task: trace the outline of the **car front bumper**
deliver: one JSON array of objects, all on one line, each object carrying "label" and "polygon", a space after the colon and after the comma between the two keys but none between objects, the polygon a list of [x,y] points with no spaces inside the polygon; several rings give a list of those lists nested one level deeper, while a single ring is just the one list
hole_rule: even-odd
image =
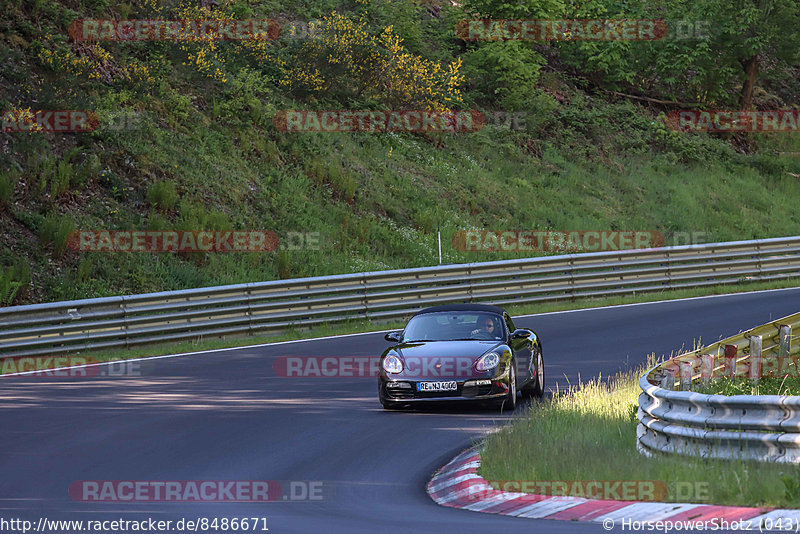
[{"label": "car front bumper", "polygon": [[[412,402],[462,401],[467,400],[482,401],[500,399],[506,396],[508,391],[508,386],[504,381],[495,379],[483,379],[453,380],[456,384],[456,389],[447,391],[423,391],[418,386],[422,381],[405,380],[401,379],[395,380],[386,380],[381,378],[379,385],[379,394],[383,402],[402,404]],[[446,378],[435,382],[447,382]]]}]

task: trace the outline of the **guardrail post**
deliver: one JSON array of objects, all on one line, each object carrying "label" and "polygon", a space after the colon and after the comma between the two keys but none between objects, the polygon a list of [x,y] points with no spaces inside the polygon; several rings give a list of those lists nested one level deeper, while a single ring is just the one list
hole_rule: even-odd
[{"label": "guardrail post", "polygon": [[368,280],[365,274],[360,277],[362,303],[364,310],[364,316],[369,322],[369,314],[370,310],[369,305],[369,293]]},{"label": "guardrail post", "polygon": [[[130,347],[130,341],[128,319],[128,311],[126,305],[126,298],[124,295],[120,303],[120,308],[122,313],[121,317],[122,325],[122,335],[124,342],[124,346],[126,349]],[[85,346],[88,351],[89,348],[89,344],[91,337],[87,335],[87,340]],[[63,336],[63,332],[61,332],[59,336]]]},{"label": "guardrail post", "polygon": [[466,274],[468,286],[468,290],[469,300],[470,303],[474,302],[473,279],[472,264],[469,264],[467,268],[467,272]]},{"label": "guardrail post", "polygon": [[679,366],[680,372],[680,389],[683,391],[691,391],[692,385],[693,362],[689,361],[688,362],[682,361]]},{"label": "guardrail post", "polygon": [[737,353],[738,349],[736,345],[729,344],[725,346],[724,350],[725,358],[725,376],[729,378],[733,381],[736,377],[736,363]]},{"label": "guardrail post", "polygon": [[779,373],[782,375],[788,372],[788,357],[790,352],[791,334],[791,325],[780,325],[779,330],[779,344],[778,359]]},{"label": "guardrail post", "polygon": [[666,390],[674,390],[675,380],[675,373],[674,369],[670,368],[665,368],[662,379],[661,387]]},{"label": "guardrail post", "polygon": [[248,319],[248,331],[249,335],[254,335],[253,320],[252,299],[252,292],[251,285],[249,282],[246,286],[245,295],[246,304],[247,306],[246,315]]},{"label": "guardrail post", "polygon": [[666,247],[665,253],[666,271],[665,275],[667,280],[666,285],[671,288],[672,286],[671,272],[671,268],[670,249]]},{"label": "guardrail post", "polygon": [[715,358],[713,354],[702,354],[701,357],[701,380],[704,385],[709,385],[713,377],[714,363]]},{"label": "guardrail post", "polygon": [[761,374],[762,341],[762,337],[760,336],[751,336],[749,340],[750,353],[749,377],[752,384],[757,385]]},{"label": "guardrail post", "polygon": [[570,253],[569,258],[569,277],[570,297],[573,301],[576,297],[575,292],[575,274],[574,255]]}]

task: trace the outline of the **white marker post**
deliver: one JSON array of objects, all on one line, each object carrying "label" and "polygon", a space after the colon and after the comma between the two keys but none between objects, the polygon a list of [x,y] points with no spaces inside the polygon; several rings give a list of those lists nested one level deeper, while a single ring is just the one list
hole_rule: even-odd
[{"label": "white marker post", "polygon": [[441,237],[441,233],[439,228],[437,225],[438,250],[439,260],[439,265],[443,264],[442,263],[442,258]]}]

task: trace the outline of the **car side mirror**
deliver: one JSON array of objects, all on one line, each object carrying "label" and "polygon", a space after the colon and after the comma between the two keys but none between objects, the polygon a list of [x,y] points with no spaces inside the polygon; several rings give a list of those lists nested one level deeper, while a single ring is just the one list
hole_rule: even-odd
[{"label": "car side mirror", "polygon": [[398,343],[401,341],[401,333],[399,332],[390,332],[386,334],[385,333],[384,339],[387,341]]},{"label": "car side mirror", "polygon": [[525,339],[529,337],[530,336],[530,332],[524,329],[516,329],[512,334],[512,339]]}]

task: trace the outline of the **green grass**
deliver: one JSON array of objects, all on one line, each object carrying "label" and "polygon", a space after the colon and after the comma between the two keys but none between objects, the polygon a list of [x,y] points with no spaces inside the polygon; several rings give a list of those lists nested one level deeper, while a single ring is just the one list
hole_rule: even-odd
[{"label": "green grass", "polygon": [[[656,488],[664,488],[666,495],[655,492],[656,499],[671,502],[693,502],[731,505],[800,508],[800,467],[792,465],[703,459],[698,457],[670,456],[643,457],[636,449],[636,414],[639,378],[645,367],[620,374],[607,381],[598,378],[554,395],[552,399],[534,405],[527,415],[487,438],[478,473],[490,482],[495,481],[653,481]],[[613,498],[613,494],[605,494],[605,498]]]},{"label": "green grass", "polygon": [[[146,86],[100,83],[42,65],[35,52],[40,46],[68,48],[65,22],[75,15],[89,15],[96,3],[42,0],[33,11],[19,2],[0,17],[1,86],[10,90],[0,104],[60,109],[95,109],[101,118],[127,114],[140,118],[128,129],[67,136],[5,135],[9,149],[0,154],[0,266],[22,257],[31,265],[33,283],[17,292],[12,305],[363,271],[438,264],[436,233],[441,228],[444,263],[519,258],[528,254],[461,252],[451,242],[458,230],[650,230],[663,233],[669,245],[679,233],[700,235],[705,242],[799,235],[800,219],[795,200],[800,197],[800,160],[787,154],[800,150],[796,136],[755,135],[755,154],[740,155],[725,137],[667,132],[652,109],[584,92],[571,74],[552,69],[542,86],[565,97],[560,103],[537,87],[530,88],[540,106],[524,106],[528,130],[510,131],[489,126],[475,133],[453,135],[284,133],[276,129],[271,120],[278,110],[376,106],[374,101],[309,101],[282,89],[270,65],[233,71],[227,84],[216,83],[186,65],[185,53],[163,43],[105,44],[117,65],[145,64],[156,81]],[[76,230],[173,229],[208,229],[221,221],[231,229],[274,230],[284,241],[289,232],[320,232],[320,250],[305,249],[243,254],[81,253],[65,249],[61,236],[71,220]],[[444,60],[452,59],[451,23],[390,1],[385,7],[401,11],[386,18],[403,30],[410,47]],[[340,7],[333,1],[312,7],[278,2],[244,2],[254,17],[270,18],[278,10],[305,20]],[[63,227],[46,229],[41,241],[31,238],[42,230],[42,218],[64,217]],[[138,8],[107,6],[111,13]]]},{"label": "green grass", "polygon": [[726,379],[722,379],[716,380],[707,385],[695,384],[692,389],[693,391],[705,394],[717,394],[730,396],[735,395],[796,395],[800,394],[800,378],[788,376],[784,378],[760,378],[757,384],[753,384],[749,379],[743,378],[738,378],[734,380]]}]

